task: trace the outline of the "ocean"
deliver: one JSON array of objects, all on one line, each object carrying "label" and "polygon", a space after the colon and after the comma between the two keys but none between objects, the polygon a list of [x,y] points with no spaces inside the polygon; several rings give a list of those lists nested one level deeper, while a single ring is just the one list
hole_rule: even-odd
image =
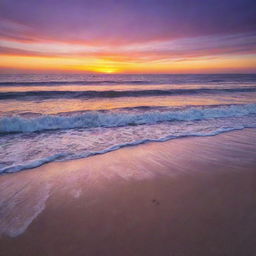
[{"label": "ocean", "polygon": [[41,74],[2,75],[0,77],[0,173],[10,173],[36,167],[48,162],[76,159],[104,153],[127,146],[156,141],[164,141],[189,136],[210,136],[229,131],[256,127],[256,75],[239,75],[235,74],[209,75],[143,75],[96,74],[87,75],[53,74],[47,75]]}]

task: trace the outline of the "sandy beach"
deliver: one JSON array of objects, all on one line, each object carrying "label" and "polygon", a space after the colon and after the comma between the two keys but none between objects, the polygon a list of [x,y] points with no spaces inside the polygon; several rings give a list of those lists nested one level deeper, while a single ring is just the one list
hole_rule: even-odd
[{"label": "sandy beach", "polygon": [[122,149],[105,154],[78,160],[46,164],[38,168],[0,176],[0,256],[22,256],[35,255],[39,256],[74,255],[112,255],[140,256],[145,255],[196,256],[256,256],[256,129],[246,129],[241,131],[230,132],[215,136],[182,138],[161,143],[151,143]]}]

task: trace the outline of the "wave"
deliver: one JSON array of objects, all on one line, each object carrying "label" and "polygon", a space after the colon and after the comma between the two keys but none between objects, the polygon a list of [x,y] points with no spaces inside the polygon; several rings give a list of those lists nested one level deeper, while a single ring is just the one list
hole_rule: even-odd
[{"label": "wave", "polygon": [[69,84],[70,85],[100,85],[119,84],[133,84],[137,85],[142,84],[148,84],[155,83],[155,81],[145,80],[94,80],[90,81],[80,80],[71,80],[69,81],[41,81],[17,82],[11,81],[13,82],[0,82],[0,86],[48,86],[65,85]]},{"label": "wave", "polygon": [[244,105],[225,105],[206,107],[189,107],[181,109],[169,108],[161,110],[133,111],[91,111],[81,112],[69,115],[58,114],[56,115],[41,115],[34,117],[15,116],[11,117],[4,117],[0,118],[0,134],[10,133],[35,132],[49,130],[58,130],[65,129],[84,128],[107,127],[116,127],[137,125],[146,124],[154,124],[159,122],[204,120],[214,118],[239,117],[247,115],[256,114],[256,104],[246,104]]},{"label": "wave", "polygon": [[112,146],[103,150],[95,151],[87,153],[82,153],[75,155],[69,155],[69,153],[62,153],[53,155],[32,161],[26,163],[0,168],[0,174],[17,172],[23,170],[35,168],[47,163],[59,161],[59,162],[84,158],[106,153],[120,149],[125,147],[134,146],[147,143],[154,142],[164,142],[173,139],[188,137],[197,137],[214,136],[226,132],[237,130],[241,130],[247,128],[253,128],[256,126],[250,125],[241,125],[237,127],[219,128],[213,131],[203,132],[200,133],[196,132],[192,132],[185,135],[179,135],[175,136],[173,135],[169,135],[162,137],[158,139],[143,139],[127,143],[123,143]]},{"label": "wave", "polygon": [[104,98],[127,97],[132,97],[153,96],[157,96],[180,95],[190,95],[206,93],[211,94],[222,93],[245,92],[256,92],[256,87],[244,87],[240,88],[234,88],[212,89],[208,88],[202,89],[181,89],[159,90],[140,90],[118,91],[111,90],[107,91],[48,91],[39,91],[17,92],[8,92],[0,93],[0,100],[10,99],[14,99],[27,100],[31,98],[45,99],[64,98]]},{"label": "wave", "polygon": [[47,163],[51,162],[56,161],[62,157],[64,157],[64,154],[56,154],[51,156],[39,159],[26,164],[22,164],[10,166],[0,169],[0,174],[9,173],[17,172],[22,170],[27,169],[35,168]]}]

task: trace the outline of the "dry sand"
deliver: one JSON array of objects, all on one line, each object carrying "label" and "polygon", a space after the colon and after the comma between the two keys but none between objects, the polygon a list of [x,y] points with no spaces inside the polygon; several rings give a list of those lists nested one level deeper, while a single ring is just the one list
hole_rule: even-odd
[{"label": "dry sand", "polygon": [[212,137],[186,138],[160,143],[153,143],[121,149],[114,152],[74,161],[48,164],[36,169],[0,176],[0,256],[14,255],[18,256],[95,255],[110,256],[119,255],[139,256],[148,255],[199,256],[256,256],[256,129],[248,129],[241,131],[231,132]]}]

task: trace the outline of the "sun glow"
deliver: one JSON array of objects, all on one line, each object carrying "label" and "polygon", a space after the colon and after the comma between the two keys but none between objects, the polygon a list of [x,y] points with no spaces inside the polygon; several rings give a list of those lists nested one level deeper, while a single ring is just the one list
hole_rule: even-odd
[{"label": "sun glow", "polygon": [[256,62],[255,55],[245,56],[247,55],[241,56],[237,55],[233,56],[217,56],[211,59],[200,57],[193,59],[186,59],[182,61],[176,61],[171,59],[163,61],[146,61],[136,62],[109,60],[99,58],[91,56],[86,58],[84,57],[62,57],[30,56],[8,55],[0,55],[0,67],[4,70],[12,69],[13,68],[17,70],[31,71],[78,72],[90,72],[110,74],[117,73],[197,73],[200,69],[200,73],[233,72],[240,72],[248,70],[249,71],[256,66]]},{"label": "sun glow", "polygon": [[96,68],[94,71],[101,73],[111,74],[112,73],[116,73],[119,71],[115,68],[105,67],[98,67],[100,68]]}]

